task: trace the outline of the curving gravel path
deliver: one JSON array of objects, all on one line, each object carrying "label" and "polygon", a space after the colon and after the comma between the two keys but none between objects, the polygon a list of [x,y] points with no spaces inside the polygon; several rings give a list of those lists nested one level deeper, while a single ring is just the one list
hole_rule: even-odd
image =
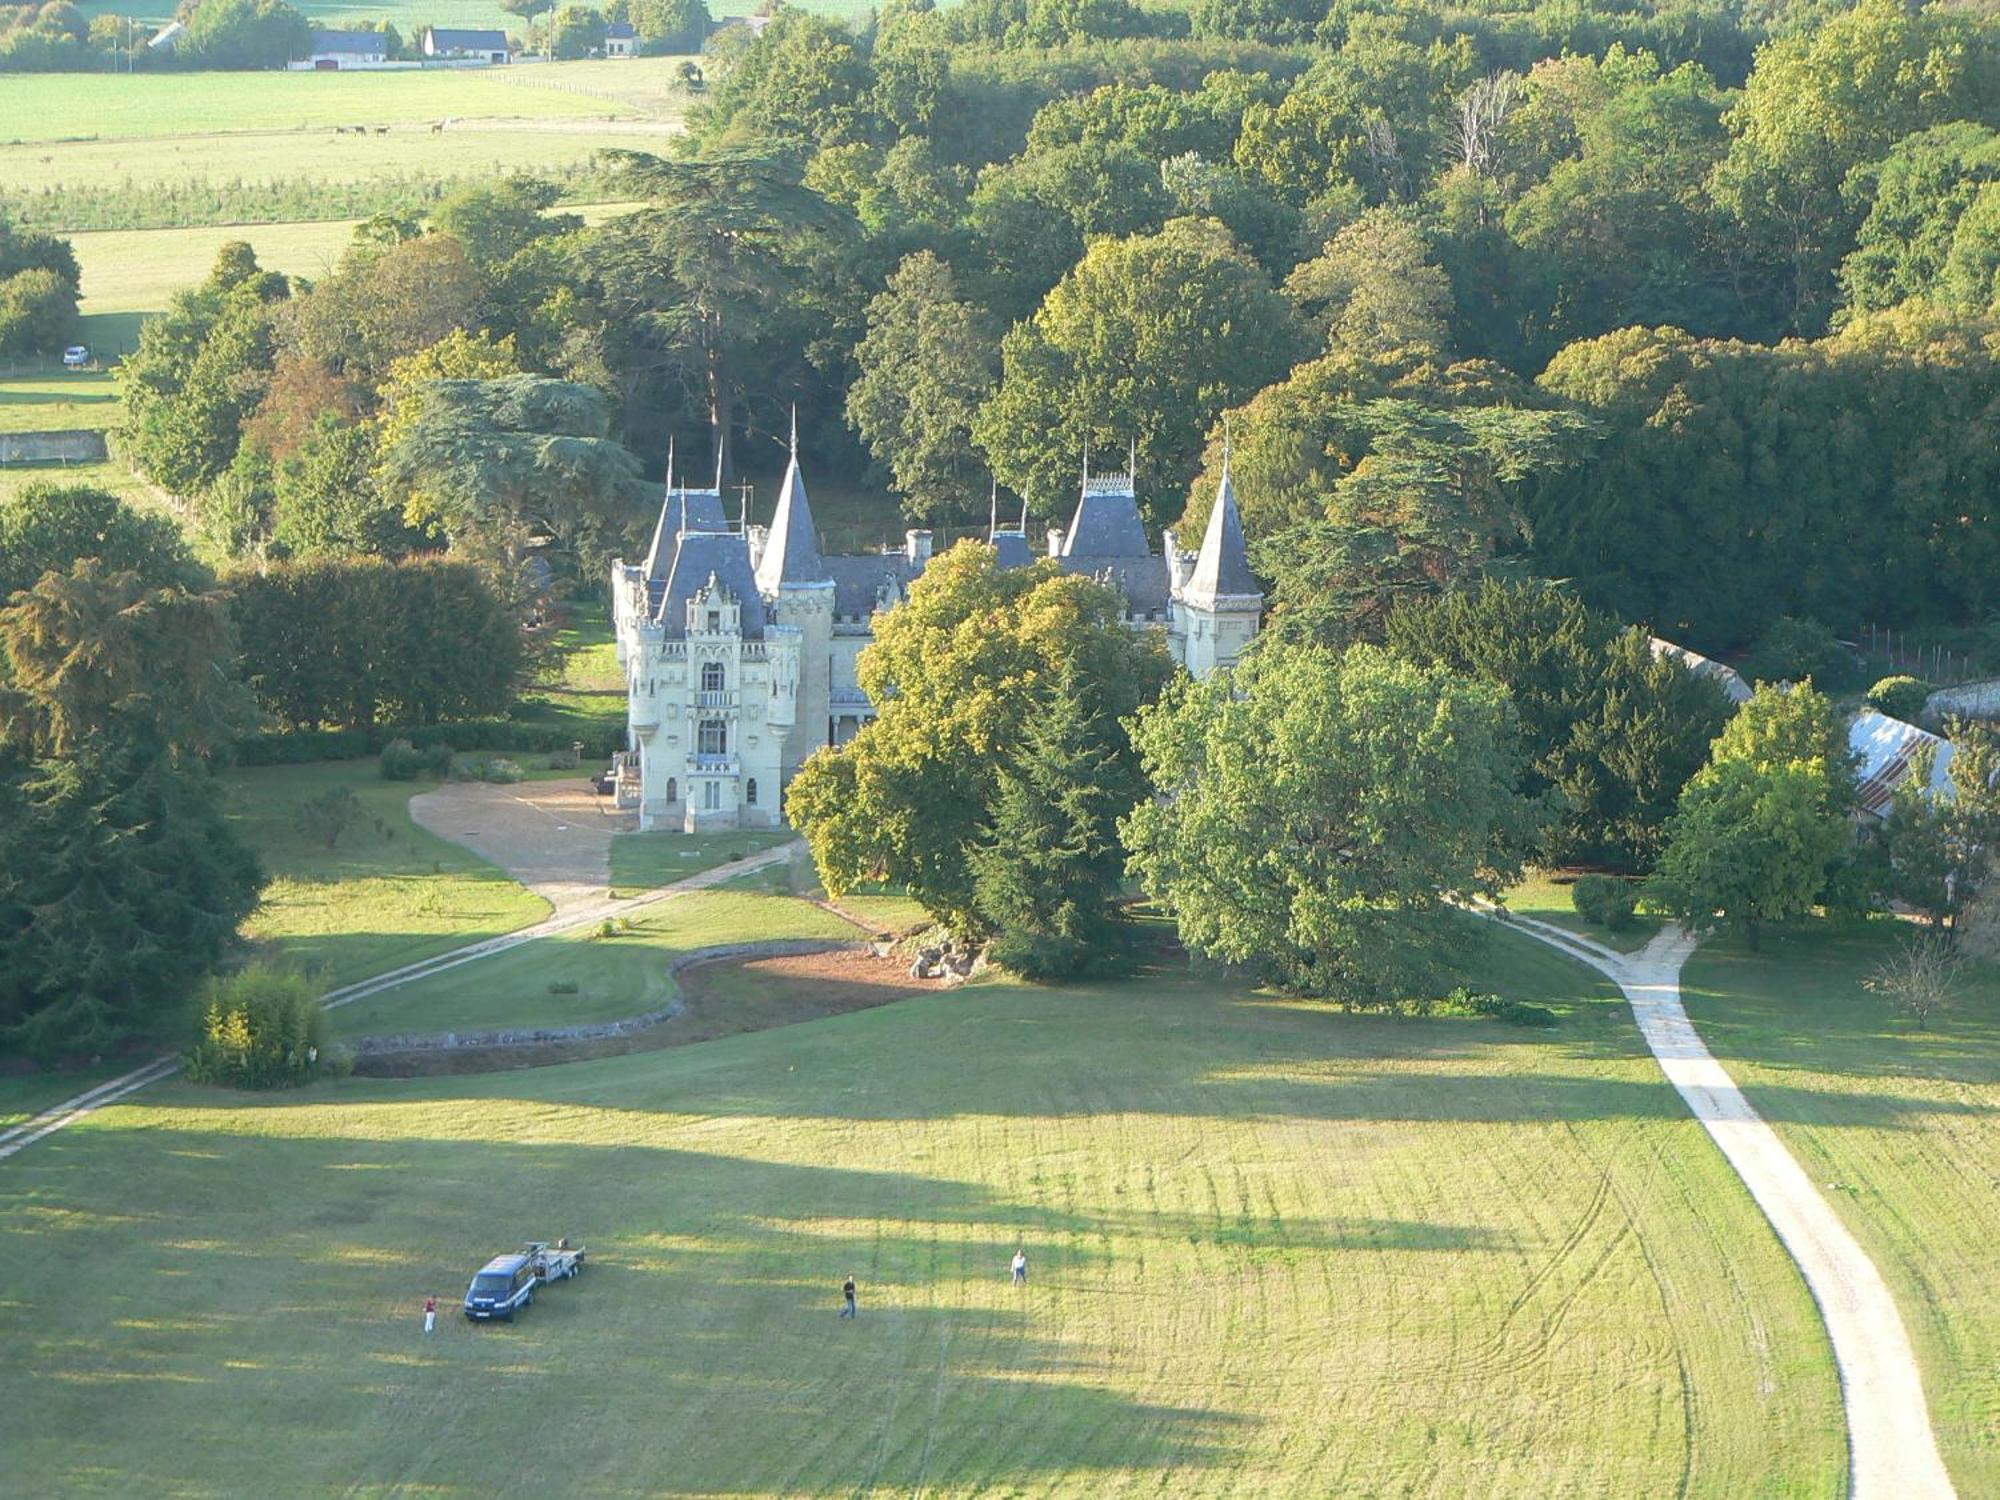
[{"label": "curving gravel path", "polygon": [[1852,1500],[1953,1500],[1955,1492],[1934,1440],[1918,1368],[1904,1325],[1880,1273],[1783,1144],[1700,1039],[1681,1002],[1678,977],[1697,940],[1671,925],[1638,953],[1623,954],[1538,919],[1507,915],[1507,924],[1594,967],[1617,983],[1629,1002],[1642,1035],[1666,1076],[1736,1170],[1801,1271],[1826,1323],[1839,1372],[1849,1436]]}]

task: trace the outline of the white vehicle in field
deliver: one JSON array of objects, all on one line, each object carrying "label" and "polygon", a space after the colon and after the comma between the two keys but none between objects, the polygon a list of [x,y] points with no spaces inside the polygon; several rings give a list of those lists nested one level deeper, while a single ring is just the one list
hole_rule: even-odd
[{"label": "white vehicle in field", "polygon": [[80,369],[87,368],[91,361],[91,353],[88,345],[76,345],[65,348],[62,358],[63,366],[67,369]]}]

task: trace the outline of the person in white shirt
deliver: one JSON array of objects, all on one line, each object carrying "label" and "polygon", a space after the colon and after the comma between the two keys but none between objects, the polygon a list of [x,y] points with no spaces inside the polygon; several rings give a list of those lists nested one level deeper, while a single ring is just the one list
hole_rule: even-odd
[{"label": "person in white shirt", "polygon": [[1013,1285],[1024,1285],[1027,1280],[1027,1260],[1024,1250],[1018,1249],[1011,1263],[1012,1281]]}]

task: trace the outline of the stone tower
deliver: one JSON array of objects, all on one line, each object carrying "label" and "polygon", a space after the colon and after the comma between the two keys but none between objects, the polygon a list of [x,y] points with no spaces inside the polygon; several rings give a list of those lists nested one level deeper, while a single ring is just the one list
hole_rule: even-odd
[{"label": "stone tower", "polygon": [[1246,545],[1225,451],[1223,474],[1200,549],[1187,576],[1175,590],[1173,632],[1179,638],[1181,661],[1192,675],[1200,679],[1220,667],[1231,666],[1257,632],[1261,616],[1263,594],[1248,565]]},{"label": "stone tower", "polygon": [[812,751],[829,743],[831,664],[835,585],[819,551],[815,527],[799,467],[794,410],[790,458],[772,522],[756,559],[755,583],[769,606],[773,622],[799,632],[797,714],[782,747],[782,777],[786,783]]}]

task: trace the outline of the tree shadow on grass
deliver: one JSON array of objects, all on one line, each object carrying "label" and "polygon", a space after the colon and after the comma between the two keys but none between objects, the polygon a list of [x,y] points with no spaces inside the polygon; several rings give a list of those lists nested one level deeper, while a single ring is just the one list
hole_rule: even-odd
[{"label": "tree shadow on grass", "polygon": [[[1040,1480],[1087,1471],[1152,1474],[1227,1463],[1253,1418],[1202,1402],[1163,1402],[1112,1389],[1102,1347],[1054,1334],[1047,1299],[1092,1294],[1119,1218],[1045,1211],[951,1179],[630,1148],[228,1135],[166,1128],[137,1137],[110,1129],[79,1133],[49,1170],[0,1183],[0,1252],[19,1268],[5,1312],[17,1357],[0,1370],[0,1397],[23,1438],[9,1458],[16,1480],[57,1491],[84,1473],[142,1494],[185,1489],[269,1493],[416,1483],[442,1459],[470,1494],[510,1489],[580,1426],[621,1432],[621,1452],[580,1455],[574,1476],[593,1493],[758,1493]],[[474,1329],[457,1321],[455,1294],[488,1254],[561,1231],[590,1242],[593,1259],[583,1278],[544,1289],[515,1325]],[[1005,1286],[1005,1257],[1024,1240],[1035,1255],[1032,1295]],[[416,1335],[415,1309],[425,1294],[441,1295],[449,1326],[434,1340]],[[861,1278],[863,1317],[847,1326],[834,1318],[840,1276]],[[1426,1226],[1346,1227],[1368,1244],[1416,1243]],[[238,1440],[246,1402],[258,1412],[255,1444]],[[60,1207],[111,1196],[115,1215]],[[78,1448],[76,1434],[115,1429],[118,1437]],[[1149,1292],[1168,1303],[1183,1290],[1163,1283]],[[1150,1233],[1188,1232],[1170,1216]]]}]

